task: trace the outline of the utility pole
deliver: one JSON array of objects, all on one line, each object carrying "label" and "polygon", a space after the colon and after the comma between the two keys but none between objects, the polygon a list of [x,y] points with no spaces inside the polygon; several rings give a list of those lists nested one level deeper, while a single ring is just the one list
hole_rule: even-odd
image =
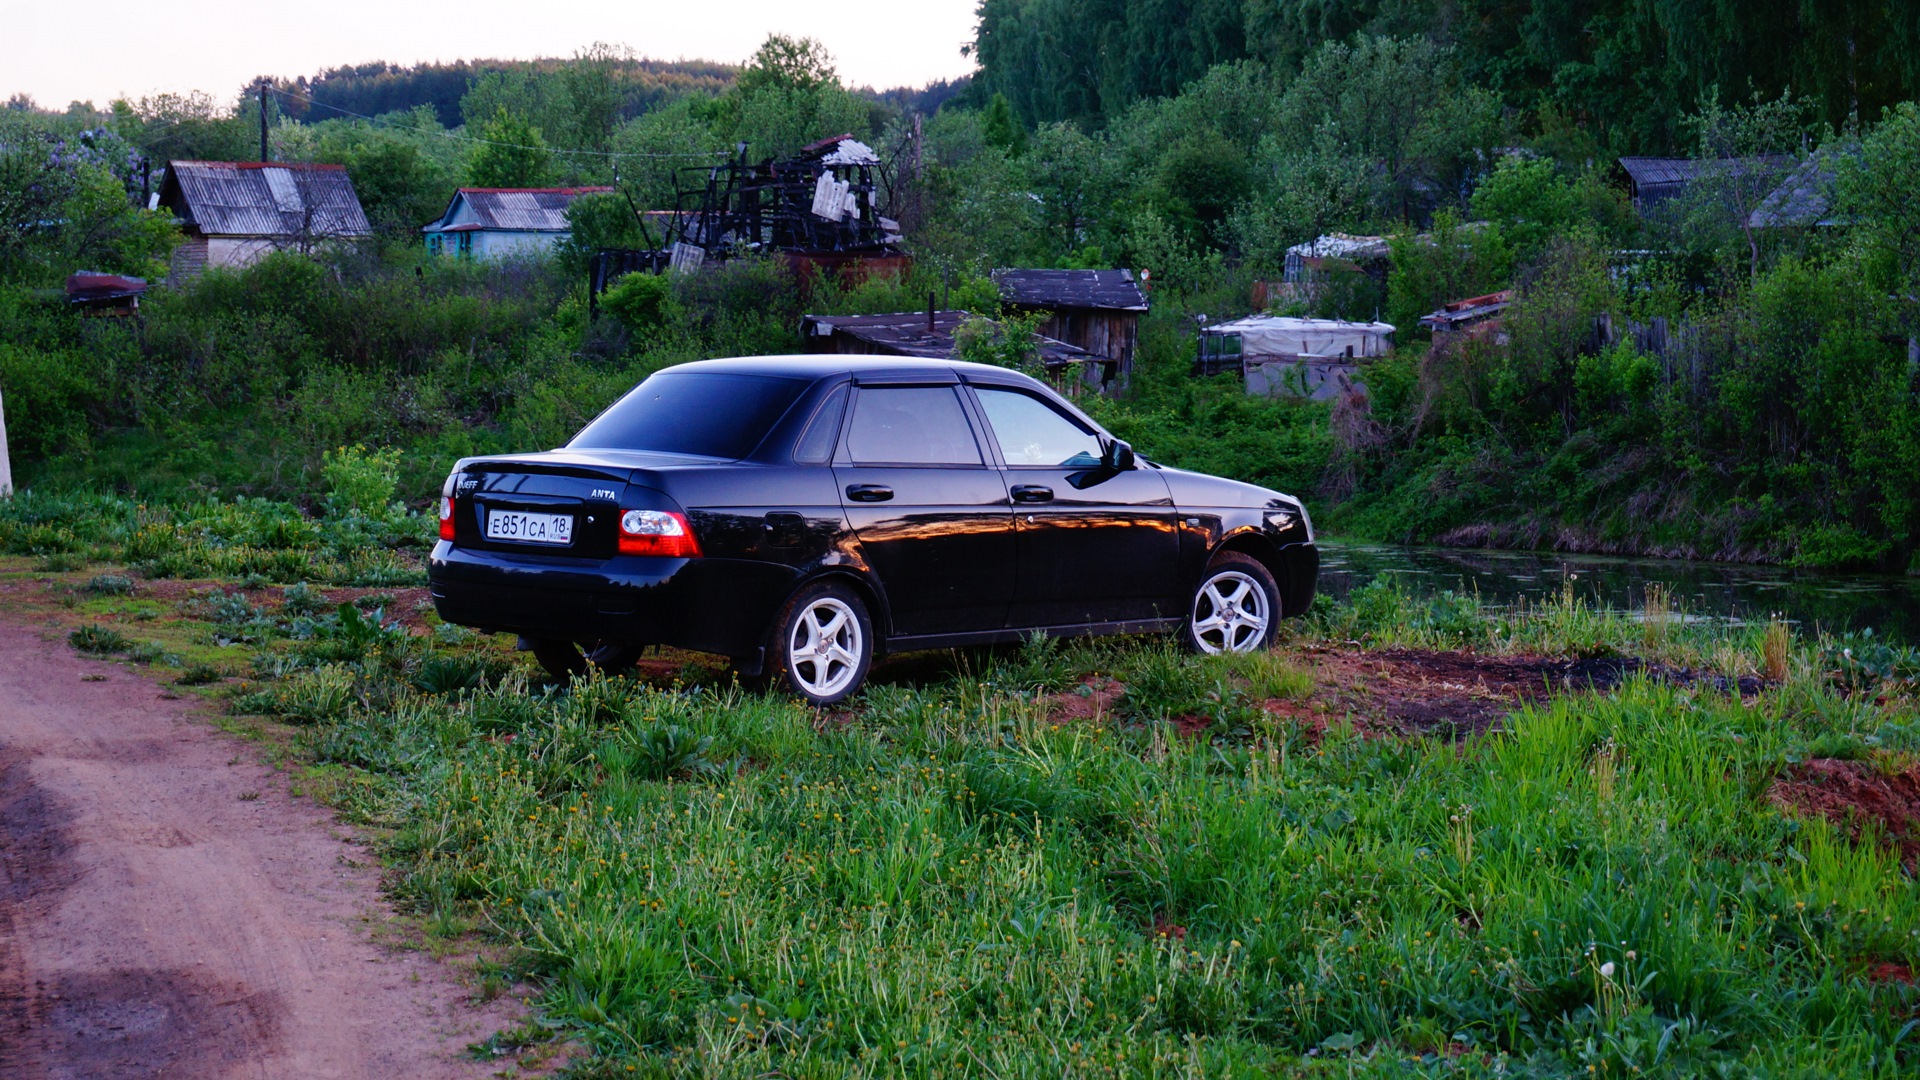
[{"label": "utility pole", "polygon": [[3,400],[0,400],[0,498],[8,497],[14,492],[8,452]]},{"label": "utility pole", "polygon": [[268,85],[266,79],[262,78],[258,83],[259,117],[259,137],[260,143],[259,158],[260,162],[265,163],[269,160],[268,139],[267,96]]},{"label": "utility pole", "polygon": [[922,202],[922,184],[924,163],[923,156],[923,116],[916,110],[913,117],[913,141],[912,176],[910,188],[911,196],[908,206],[911,211],[911,227],[917,231],[924,226],[924,210]]}]

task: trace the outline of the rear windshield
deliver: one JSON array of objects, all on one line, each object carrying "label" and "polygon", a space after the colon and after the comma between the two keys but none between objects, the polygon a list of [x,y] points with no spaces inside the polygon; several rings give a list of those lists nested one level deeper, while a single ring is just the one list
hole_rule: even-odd
[{"label": "rear windshield", "polygon": [[756,375],[693,372],[685,373],[661,372],[650,377],[587,426],[568,444],[570,448],[644,450],[738,460],[750,453],[808,385],[810,380]]}]

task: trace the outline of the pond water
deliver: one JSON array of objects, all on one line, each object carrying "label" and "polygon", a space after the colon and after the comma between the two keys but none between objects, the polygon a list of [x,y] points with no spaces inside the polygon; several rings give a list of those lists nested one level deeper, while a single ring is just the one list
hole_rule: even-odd
[{"label": "pond water", "polygon": [[1877,637],[1920,644],[1920,578],[1894,575],[1833,573],[1777,567],[1549,553],[1375,545],[1322,539],[1321,592],[1337,598],[1383,575],[1390,575],[1416,596],[1448,590],[1477,594],[1487,603],[1501,606],[1556,597],[1570,580],[1576,595],[1598,608],[1623,612],[1640,612],[1649,584],[1664,584],[1671,592],[1673,609],[1690,617],[1744,622],[1780,616],[1806,631],[1849,632],[1871,628]]}]

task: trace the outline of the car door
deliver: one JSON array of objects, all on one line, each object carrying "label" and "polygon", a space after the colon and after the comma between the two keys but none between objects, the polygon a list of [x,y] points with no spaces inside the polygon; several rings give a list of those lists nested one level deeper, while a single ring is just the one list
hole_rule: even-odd
[{"label": "car door", "polygon": [[943,385],[859,385],[833,469],[848,520],[888,599],[894,634],[904,636],[964,633],[1002,629],[1014,587],[1014,528],[1007,493],[999,472],[990,465],[955,384]]},{"label": "car door", "polygon": [[1008,624],[1021,627],[1059,626],[1178,617],[1183,603],[1179,587],[1177,512],[1164,479],[1153,468],[1103,469],[1101,436],[1034,390],[977,384],[973,390],[999,454],[1016,525],[1018,571]]}]

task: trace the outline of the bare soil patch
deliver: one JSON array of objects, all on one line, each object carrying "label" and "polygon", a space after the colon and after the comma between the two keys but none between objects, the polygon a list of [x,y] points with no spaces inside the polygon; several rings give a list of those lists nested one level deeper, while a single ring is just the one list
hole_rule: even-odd
[{"label": "bare soil patch", "polygon": [[[430,593],[425,587],[346,587],[312,586],[311,590],[330,606],[359,602],[368,597],[391,597],[382,603],[386,620],[401,623],[414,633],[425,632],[426,614],[430,607]],[[249,602],[269,612],[279,612],[284,606],[286,588],[278,586],[243,587],[222,582],[172,579],[151,580],[138,578],[135,594],[175,605],[217,591],[243,594]]]},{"label": "bare soil patch", "polygon": [[[1272,698],[1259,703],[1267,713],[1292,721],[1316,741],[1335,720],[1348,719],[1363,735],[1429,735],[1459,739],[1488,732],[1524,703],[1543,701],[1554,692],[1607,692],[1636,675],[1679,686],[1696,686],[1749,697],[1764,691],[1766,683],[1752,676],[1736,679],[1630,658],[1571,659],[1530,656],[1487,656],[1470,652],[1399,649],[1379,650],[1310,646],[1294,655],[1313,676],[1316,688],[1304,699]],[[1125,685],[1099,675],[1066,692],[1047,695],[1048,715],[1058,724],[1109,718],[1123,702]],[[1181,733],[1198,737],[1208,733],[1210,720],[1196,716],[1174,718]]]},{"label": "bare soil patch", "polygon": [[1057,723],[1064,723],[1101,720],[1111,717],[1116,704],[1126,691],[1124,685],[1116,680],[1103,676],[1095,676],[1085,680],[1073,690],[1048,696],[1047,703],[1049,716]]},{"label": "bare soil patch", "polygon": [[334,833],[328,810],[290,794],[286,776],[257,763],[253,747],[225,733],[124,665],[75,657],[52,624],[30,629],[13,616],[0,621],[0,1012],[0,1075],[25,1078],[112,1077],[481,1077],[501,1067],[466,1058],[465,1046],[520,1022],[525,1007],[511,997],[475,1007],[459,971],[419,953],[376,945],[374,935],[403,936],[378,894],[378,870],[364,849]]},{"label": "bare soil patch", "polygon": [[1766,683],[1752,676],[1737,679],[1625,657],[1573,659],[1519,655],[1487,656],[1471,652],[1398,649],[1371,651],[1326,648],[1308,650],[1303,654],[1320,685],[1314,697],[1383,731],[1460,738],[1487,732],[1524,703],[1544,701],[1552,693],[1604,693],[1637,676],[1677,686],[1698,687],[1750,697],[1763,691]]},{"label": "bare soil patch", "polygon": [[1909,874],[1920,868],[1920,766],[1909,766],[1901,771],[1889,773],[1877,770],[1871,762],[1824,758],[1808,760],[1785,770],[1769,790],[1774,804],[1799,813],[1822,817],[1845,830],[1852,839],[1860,842],[1870,830],[1878,834],[1876,839],[1897,849]]}]

